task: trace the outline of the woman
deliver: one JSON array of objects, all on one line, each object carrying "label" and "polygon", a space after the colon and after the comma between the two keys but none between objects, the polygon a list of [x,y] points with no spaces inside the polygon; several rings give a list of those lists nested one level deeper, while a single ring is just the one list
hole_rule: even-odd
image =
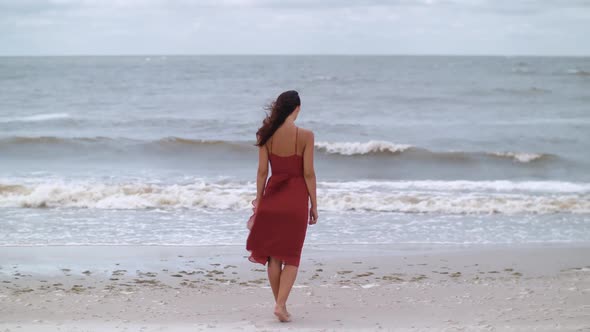
[{"label": "woman", "polygon": [[[301,252],[305,237],[308,223],[312,225],[316,223],[318,218],[316,197],[316,178],[313,164],[314,138],[313,132],[297,127],[294,123],[300,111],[300,99],[297,91],[285,91],[269,106],[270,112],[257,132],[257,145],[259,149],[259,159],[257,181],[257,192],[254,207],[253,223],[247,241],[246,249],[250,252],[249,260],[255,263],[268,264],[268,277],[276,303],[274,313],[282,323],[290,321],[290,315],[286,307],[286,302],[297,275]],[[269,160],[271,166],[272,174],[267,183]]]}]

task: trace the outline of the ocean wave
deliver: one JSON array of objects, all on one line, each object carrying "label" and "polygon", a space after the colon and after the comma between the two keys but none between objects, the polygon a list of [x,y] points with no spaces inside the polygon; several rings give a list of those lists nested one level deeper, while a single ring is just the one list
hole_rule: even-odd
[{"label": "ocean wave", "polygon": [[[345,211],[464,214],[509,214],[590,213],[590,183],[544,182],[480,181],[410,181],[388,182],[355,181],[351,182],[318,182],[318,205],[322,211]],[[0,207],[27,208],[75,208],[98,209],[154,209],[241,210],[248,211],[255,192],[255,182],[226,181],[212,181],[197,179],[184,184],[134,183],[110,183],[86,181],[72,182],[54,180],[40,183],[0,183]]]},{"label": "ocean wave", "polygon": [[530,153],[525,153],[505,152],[496,152],[492,153],[489,153],[493,156],[504,158],[508,158],[513,159],[518,162],[524,163],[528,163],[534,161],[539,160],[543,158],[547,158],[551,155],[546,154]]},{"label": "ocean wave", "polygon": [[317,75],[310,78],[310,81],[314,82],[315,81],[332,81],[337,80],[337,78],[336,76],[326,75]]},{"label": "ocean wave", "polygon": [[411,148],[411,145],[400,144],[384,141],[375,141],[373,140],[365,143],[359,142],[316,142],[315,146],[318,150],[326,152],[330,154],[335,154],[351,156],[352,155],[361,155],[378,153],[397,154],[405,151]]},{"label": "ocean wave", "polygon": [[409,191],[432,192],[480,192],[542,194],[590,194],[590,183],[582,183],[562,181],[521,181],[499,180],[480,181],[458,180],[407,180],[405,181],[358,181],[336,182],[319,182],[323,187],[336,190],[355,191],[375,190],[386,191]]},{"label": "ocean wave", "polygon": [[518,66],[512,68],[512,72],[518,74],[531,74],[535,71],[530,68],[525,66]]},{"label": "ocean wave", "polygon": [[0,118],[0,123],[23,122],[36,122],[49,121],[63,119],[71,118],[70,114],[64,113],[49,113],[47,114],[40,114],[28,116],[20,117]]},{"label": "ocean wave", "polygon": [[576,195],[556,197],[532,197],[524,195],[480,195],[476,194],[452,196],[414,193],[410,194],[402,193],[384,193],[380,195],[349,193],[341,195],[328,195],[324,198],[325,202],[317,203],[328,205],[328,209],[332,211],[360,210],[365,211],[413,213],[475,214],[520,214],[575,213],[590,213],[590,196],[580,197]]},{"label": "ocean wave", "polygon": [[590,71],[587,71],[579,69],[569,69],[568,71],[567,69],[567,74],[581,76],[590,76]]},{"label": "ocean wave", "polygon": [[[503,152],[455,151],[434,151],[406,144],[399,144],[387,141],[371,140],[367,142],[316,142],[315,147],[318,151],[327,155],[355,157],[371,156],[376,157],[390,157],[401,156],[408,159],[416,158],[422,161],[427,160],[434,162],[441,160],[460,162],[476,158],[492,158],[509,159],[521,163],[530,163],[555,158],[555,155],[544,153],[507,151]],[[120,137],[116,138],[99,136],[95,137],[59,137],[51,136],[29,137],[14,136],[0,139],[0,146],[21,145],[45,145],[49,148],[60,145],[76,147],[81,144],[83,149],[87,149],[89,144],[94,144],[115,151],[125,151],[126,148],[131,149],[135,146],[140,146],[144,148],[158,148],[152,152],[157,153],[163,148],[186,148],[197,149],[204,148],[216,150],[230,150],[230,152],[246,152],[254,150],[254,142],[213,140],[186,138],[170,136],[154,140],[144,140]]]},{"label": "ocean wave", "polygon": [[535,95],[551,93],[551,90],[542,88],[535,87],[533,86],[534,87],[524,88],[495,88],[494,91],[497,92],[505,94],[522,95]]},{"label": "ocean wave", "polygon": [[366,143],[358,142],[316,142],[315,146],[319,150],[328,154],[351,156],[374,155],[397,155],[406,152],[412,152],[415,156],[428,157],[434,159],[445,159],[464,160],[473,157],[488,157],[506,159],[512,159],[517,162],[526,163],[548,159],[555,156],[550,154],[523,152],[479,152],[475,151],[471,152],[457,151],[432,151],[422,148],[415,147],[411,145],[403,144],[398,144],[386,141],[370,141]]},{"label": "ocean wave", "polygon": [[[67,137],[45,136],[38,136],[34,137],[24,136],[14,136],[0,139],[0,144],[9,145],[34,145],[38,144],[53,145],[68,144],[85,143],[111,142],[116,140],[115,138],[103,137],[99,136],[95,137]],[[128,139],[121,139],[124,140],[130,140]]]},{"label": "ocean wave", "polygon": [[45,136],[30,137],[28,136],[14,136],[0,139],[0,144],[16,144],[14,145],[27,144],[34,145],[34,144],[57,145],[73,145],[83,143],[96,143],[120,145],[121,143],[125,144],[148,145],[165,145],[192,146],[219,145],[231,145],[236,143],[219,140],[207,140],[184,138],[171,136],[151,141],[138,139],[119,137],[106,137],[102,136],[88,137],[67,137]]},{"label": "ocean wave", "polygon": [[212,140],[194,139],[171,136],[154,141],[156,144],[165,145],[176,145],[199,146],[212,146],[216,145],[225,146],[244,146],[248,143],[244,142],[234,142],[219,140]]}]

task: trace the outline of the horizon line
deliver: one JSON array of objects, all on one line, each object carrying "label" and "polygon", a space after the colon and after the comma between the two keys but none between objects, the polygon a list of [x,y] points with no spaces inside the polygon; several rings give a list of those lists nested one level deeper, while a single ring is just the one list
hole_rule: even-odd
[{"label": "horizon line", "polygon": [[297,54],[277,53],[276,54],[270,53],[120,53],[122,54],[110,53],[101,54],[81,53],[77,54],[74,53],[70,54],[0,54],[0,57],[171,57],[194,56],[295,56],[345,56],[390,57],[481,57],[590,57],[590,54],[498,54],[454,54],[450,53],[446,54],[442,53],[378,53],[373,54],[369,53],[360,53],[356,54],[352,53],[301,53]]}]

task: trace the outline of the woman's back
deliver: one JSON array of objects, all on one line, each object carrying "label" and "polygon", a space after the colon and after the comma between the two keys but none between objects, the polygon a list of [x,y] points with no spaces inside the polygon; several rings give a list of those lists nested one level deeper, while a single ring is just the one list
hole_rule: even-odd
[{"label": "woman's back", "polygon": [[299,128],[293,125],[294,129],[289,127],[283,128],[284,127],[279,128],[271,138],[267,144],[267,148],[269,153],[269,158],[271,166],[272,175],[277,175],[281,174],[293,176],[303,176],[303,155],[300,153],[304,144],[301,144],[299,134]]}]

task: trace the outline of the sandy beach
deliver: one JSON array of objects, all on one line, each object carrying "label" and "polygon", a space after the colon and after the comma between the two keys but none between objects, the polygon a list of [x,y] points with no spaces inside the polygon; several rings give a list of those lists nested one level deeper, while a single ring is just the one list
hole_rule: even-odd
[{"label": "sandy beach", "polygon": [[503,247],[498,245],[456,246],[432,245],[383,245],[309,246],[305,248],[297,280],[288,303],[294,322],[280,324],[272,314],[272,294],[267,281],[265,267],[248,262],[244,248],[237,246],[95,246],[5,247],[0,248],[0,331],[258,331],[590,331],[590,245],[551,244]]}]

